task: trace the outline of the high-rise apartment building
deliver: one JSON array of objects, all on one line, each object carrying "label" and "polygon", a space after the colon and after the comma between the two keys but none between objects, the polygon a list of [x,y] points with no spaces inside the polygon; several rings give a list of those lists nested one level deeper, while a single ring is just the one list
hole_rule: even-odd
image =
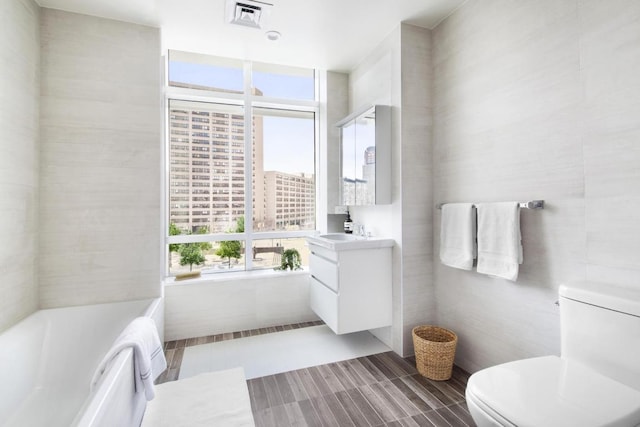
[{"label": "high-rise apartment building", "polygon": [[265,223],[266,229],[275,229],[279,230],[295,228],[313,228],[315,223],[315,181],[313,175],[297,174],[291,174],[275,171],[268,171],[264,173],[265,179]]},{"label": "high-rise apartment building", "polygon": [[245,167],[252,168],[254,230],[280,230],[296,228],[313,228],[315,221],[315,181],[313,176],[289,174],[275,171],[265,172],[263,157],[264,142],[263,117],[257,115],[252,118],[252,153],[246,154],[245,149],[245,137],[244,116],[241,111],[234,111],[232,107],[206,103],[178,101],[171,101],[169,112],[170,164],[170,221],[183,230],[194,232],[203,227],[215,233],[233,230],[237,219],[245,215]]},{"label": "high-rise apartment building", "polygon": [[[183,230],[195,231],[201,227],[208,227],[211,232],[223,232],[228,230],[237,218],[245,215],[245,179],[244,172],[246,155],[244,145],[244,117],[240,114],[218,111],[186,105],[178,105],[170,107],[170,220]],[[261,170],[256,170],[257,179],[262,178]]]}]

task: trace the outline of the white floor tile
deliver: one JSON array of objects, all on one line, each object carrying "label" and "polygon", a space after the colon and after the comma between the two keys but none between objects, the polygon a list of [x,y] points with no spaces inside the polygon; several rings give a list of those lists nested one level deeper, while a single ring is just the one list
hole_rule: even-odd
[{"label": "white floor tile", "polygon": [[336,336],[326,325],[321,325],[207,344],[187,347],[184,352],[179,378],[185,378],[202,373],[238,367],[243,367],[247,379],[255,378],[298,369],[390,351],[388,347],[367,331]]}]

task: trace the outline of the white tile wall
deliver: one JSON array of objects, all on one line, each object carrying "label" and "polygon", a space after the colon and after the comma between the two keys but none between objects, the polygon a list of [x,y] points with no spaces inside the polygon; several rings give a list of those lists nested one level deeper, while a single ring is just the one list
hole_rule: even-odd
[{"label": "white tile wall", "polygon": [[231,332],[317,320],[317,316],[309,307],[309,278],[307,272],[291,272],[289,273],[275,274],[271,277],[258,276],[253,278],[227,279],[220,277],[209,280],[203,279],[189,283],[177,283],[165,286],[165,341]]},{"label": "white tile wall", "polygon": [[559,317],[555,302],[559,285],[568,280],[583,279],[620,282],[637,287],[640,259],[637,243],[640,233],[637,212],[640,205],[639,146],[640,124],[640,79],[635,71],[640,65],[640,6],[634,1],[601,2],[572,0],[509,2],[494,0],[467,3],[433,31],[435,99],[434,122],[434,186],[435,202],[545,199],[547,204],[544,211],[521,211],[524,259],[517,284],[449,268],[437,263],[439,212],[435,216],[435,279],[439,322],[455,330],[460,336],[457,363],[471,371],[508,360],[545,354],[559,354]]},{"label": "white tile wall", "polygon": [[50,307],[96,303],[161,296],[160,267],[161,232],[160,227],[161,141],[161,67],[159,29],[47,9],[42,9],[41,31],[42,39],[41,148],[40,245],[39,270],[41,307]]},{"label": "white tile wall", "polygon": [[400,354],[409,355],[413,352],[411,330],[414,326],[434,322],[436,312],[432,281],[433,238],[432,225],[432,209],[433,201],[431,184],[432,132],[431,112],[432,104],[431,57],[431,36],[429,30],[402,23],[394,32],[350,74],[350,103],[353,108],[376,103],[392,105],[392,204],[387,206],[357,207],[352,209],[355,222],[362,223],[375,234],[394,238],[396,242],[393,258],[393,326],[388,330],[378,330],[374,333]]},{"label": "white tile wall", "polygon": [[[349,90],[348,75],[343,73],[333,72],[326,72],[326,79],[327,104],[325,112],[326,116],[326,144],[324,153],[326,157],[326,170],[324,175],[326,179],[327,204],[328,214],[335,215],[335,207],[342,204],[340,197],[339,178],[340,172],[339,168],[340,150],[340,129],[334,125],[349,114],[348,106]],[[326,230],[329,231],[342,231],[342,227],[338,230]],[[342,221],[339,221],[341,226],[344,217],[341,217]]]},{"label": "white tile wall", "polygon": [[401,221],[393,220],[400,217],[402,210],[400,193],[401,187],[401,147],[399,143],[401,134],[399,123],[401,94],[400,57],[400,29],[397,28],[354,70],[349,74],[349,96],[350,112],[368,105],[379,104],[392,106],[392,204],[350,208],[353,220],[358,223],[362,223],[372,235],[393,238],[396,242],[392,255],[393,263],[392,275],[393,279],[393,308],[392,327],[377,329],[372,332],[397,353],[402,353],[403,320],[402,305],[402,253],[401,249],[402,235]]},{"label": "white tile wall", "polygon": [[[574,279],[613,281],[637,287],[640,270],[638,211],[640,207],[640,77],[640,5],[634,0],[554,0],[513,2],[489,0],[467,3],[432,32],[402,24],[350,75],[350,109],[372,102],[393,105],[393,204],[354,209],[354,217],[378,234],[393,237],[398,242],[394,252],[394,327],[377,333],[390,339],[395,352],[411,354],[410,331],[415,324],[435,321],[454,330],[461,336],[457,362],[471,371],[503,361],[559,352],[559,318],[555,302],[559,283]],[[4,245],[0,252],[3,275],[0,331],[38,308],[38,280],[42,307],[113,301],[159,295],[161,125],[159,33],[157,29],[40,8],[30,0],[8,0],[2,11],[0,51],[7,58],[0,69],[0,191],[1,234],[23,246]],[[432,208],[436,202],[459,201],[529,200],[541,198],[548,202],[545,211],[522,211],[525,260],[516,284],[442,266],[437,260],[439,213]],[[174,287],[176,307],[170,307],[168,339],[183,337],[182,329],[197,328],[195,335],[309,319],[304,288],[292,277],[283,285],[294,306],[281,297],[283,288],[227,286],[244,304],[219,305],[223,298],[194,298],[200,305],[191,313],[178,303],[195,301],[186,288]]]},{"label": "white tile wall", "polygon": [[411,330],[415,326],[434,323],[436,319],[435,295],[433,285],[433,204],[432,167],[433,150],[431,113],[433,104],[432,83],[432,44],[431,31],[410,25],[401,25],[401,76],[402,109],[401,113],[402,145],[402,164],[401,169],[402,185],[402,282],[403,340],[402,355],[413,355],[413,346]]},{"label": "white tile wall", "polygon": [[640,3],[632,1],[614,1],[605,3],[584,0],[578,1],[580,24],[581,83],[584,94],[583,132],[585,168],[585,190],[587,258],[587,277],[596,280],[614,280],[630,286],[640,287],[640,252],[637,247],[640,236],[640,226],[638,219],[640,203],[640,78],[636,71],[640,66]]},{"label": "white tile wall", "polygon": [[0,284],[0,332],[38,309],[37,263],[38,155],[39,68],[40,60],[39,7],[31,0],[4,0],[0,9],[0,99],[0,231],[4,243],[0,247],[0,270],[2,277]]}]

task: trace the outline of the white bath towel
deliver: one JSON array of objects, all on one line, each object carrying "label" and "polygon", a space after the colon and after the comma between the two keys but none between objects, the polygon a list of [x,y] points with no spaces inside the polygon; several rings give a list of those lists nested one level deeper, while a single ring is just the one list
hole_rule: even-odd
[{"label": "white bath towel", "polygon": [[150,317],[138,317],[131,322],[116,339],[95,372],[91,384],[91,388],[95,387],[115,356],[126,348],[133,348],[135,382],[136,392],[144,391],[147,400],[153,399],[155,395],[153,381],[167,368],[166,361],[155,323]]},{"label": "white bath towel", "polygon": [[513,281],[517,280],[520,265],[523,260],[520,226],[519,202],[503,202],[477,204],[478,226],[477,234],[478,252],[477,272],[503,278]]},{"label": "white bath towel", "polygon": [[467,270],[472,270],[476,250],[475,241],[475,229],[476,225],[474,205],[470,203],[449,203],[442,206],[440,238],[440,259],[443,264],[452,267]]},{"label": "white bath towel", "polygon": [[164,383],[157,386],[157,399],[148,403],[141,426],[146,427],[209,427],[213,426],[234,427],[255,427],[250,398],[243,368],[233,368],[233,369],[204,373],[191,377]]}]

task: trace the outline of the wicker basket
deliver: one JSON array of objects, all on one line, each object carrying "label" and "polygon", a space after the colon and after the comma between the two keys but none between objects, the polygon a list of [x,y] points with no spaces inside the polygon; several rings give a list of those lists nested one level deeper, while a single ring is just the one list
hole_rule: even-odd
[{"label": "wicker basket", "polygon": [[420,374],[430,379],[439,381],[448,380],[451,376],[457,341],[457,335],[453,332],[447,329],[431,325],[414,327],[412,332],[416,361],[416,366]]}]

